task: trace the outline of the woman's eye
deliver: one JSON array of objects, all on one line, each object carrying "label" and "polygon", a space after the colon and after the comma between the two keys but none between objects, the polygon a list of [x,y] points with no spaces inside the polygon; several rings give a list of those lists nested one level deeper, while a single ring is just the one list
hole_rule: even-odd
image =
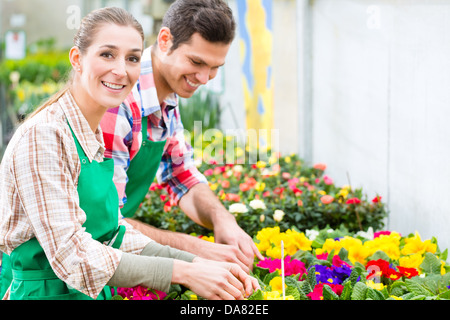
[{"label": "woman's eye", "polygon": [[131,57],[128,59],[132,62],[136,63],[140,62],[140,57],[134,56],[132,57]]},{"label": "woman's eye", "polygon": [[107,58],[112,58],[113,57],[112,53],[106,52],[104,53],[102,53],[101,56]]}]

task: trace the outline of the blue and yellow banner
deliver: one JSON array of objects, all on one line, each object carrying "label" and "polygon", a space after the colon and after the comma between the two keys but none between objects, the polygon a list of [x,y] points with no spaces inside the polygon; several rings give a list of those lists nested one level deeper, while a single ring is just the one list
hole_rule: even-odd
[{"label": "blue and yellow banner", "polygon": [[[272,14],[273,0],[237,0],[240,48],[240,53],[242,69],[247,129],[253,129],[255,130],[266,129],[268,133],[273,127],[273,87],[272,64],[272,47],[273,27]],[[266,144],[266,147],[270,147],[270,139],[261,136],[258,142],[262,145]]]}]

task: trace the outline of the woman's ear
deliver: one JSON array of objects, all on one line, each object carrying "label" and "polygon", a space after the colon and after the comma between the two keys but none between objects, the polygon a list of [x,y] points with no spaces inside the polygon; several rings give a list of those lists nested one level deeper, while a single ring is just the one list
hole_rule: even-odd
[{"label": "woman's ear", "polygon": [[81,55],[80,51],[78,47],[75,46],[71,48],[69,54],[69,59],[71,64],[75,71],[81,71]]},{"label": "woman's ear", "polygon": [[160,29],[157,40],[159,50],[167,53],[169,52],[171,47],[172,47],[172,35],[169,28],[168,27],[164,27]]}]

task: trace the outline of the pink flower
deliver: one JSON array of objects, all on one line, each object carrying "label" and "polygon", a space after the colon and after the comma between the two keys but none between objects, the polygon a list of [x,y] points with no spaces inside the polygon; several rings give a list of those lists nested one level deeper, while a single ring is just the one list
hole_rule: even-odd
[{"label": "pink flower", "polygon": [[389,235],[392,233],[389,231],[379,231],[374,233],[374,238],[376,238],[382,235]]},{"label": "pink flower", "polygon": [[351,268],[351,266],[340,258],[338,255],[334,255],[332,261],[333,266],[338,267],[342,267],[340,266],[344,265]]},{"label": "pink flower", "polygon": [[117,295],[120,295],[122,298],[130,300],[160,300],[164,299],[167,295],[166,293],[161,291],[155,290],[151,290],[141,286],[135,286],[137,287],[129,288],[117,288]]},{"label": "pink flower", "polygon": [[316,254],[317,259],[323,260],[327,260],[328,256],[328,252],[324,252],[324,253],[317,255]]},{"label": "pink flower", "polygon": [[[291,260],[291,256],[287,256],[284,258],[285,274],[287,276],[297,274],[303,275],[306,271],[306,267],[302,261],[294,259]],[[269,269],[270,274],[276,270],[281,270],[281,259],[274,259],[266,258],[258,262],[257,266],[263,268]]]},{"label": "pink flower", "polygon": [[343,286],[338,284],[327,284],[321,283],[316,285],[311,293],[307,294],[308,297],[312,300],[323,300],[323,289],[324,285],[326,285],[330,286],[335,293],[340,296],[342,294]]},{"label": "pink flower", "polygon": [[323,178],[324,182],[326,185],[330,185],[333,184],[333,180],[329,177],[325,175]]}]

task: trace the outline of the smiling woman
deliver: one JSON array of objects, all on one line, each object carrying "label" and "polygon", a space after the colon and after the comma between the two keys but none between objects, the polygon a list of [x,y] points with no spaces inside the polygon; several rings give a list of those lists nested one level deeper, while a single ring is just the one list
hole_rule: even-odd
[{"label": "smiling woman", "polygon": [[[114,8],[105,8],[90,13],[82,22],[69,55],[74,70],[66,87],[52,97],[27,118],[17,130],[6,149],[0,168],[0,250],[4,252],[0,295],[5,299],[76,299],[107,298],[110,291],[106,285],[117,268],[123,252],[116,250],[121,246],[124,251],[143,249],[150,239],[130,230],[125,240],[123,226],[119,227],[118,214],[118,195],[112,180],[113,162],[103,160],[103,141],[99,125],[100,119],[107,109],[119,105],[131,90],[139,75],[140,65],[139,61],[143,48],[143,32],[138,22],[125,10]],[[111,248],[101,243],[114,239]],[[104,83],[114,84],[114,89],[108,88]]]},{"label": "smiling woman", "polygon": [[259,287],[256,281],[241,269],[238,264],[208,261],[190,253],[162,246],[135,229],[120,217],[119,198],[114,181],[114,160],[104,158],[104,139],[99,123],[106,111],[120,105],[131,91],[140,74],[140,62],[143,51],[143,33],[140,24],[125,10],[116,8],[102,8],[91,13],[83,19],[69,56],[73,71],[66,88],[55,95],[26,119],[16,132],[8,145],[0,167],[0,250],[4,253],[1,277],[0,298],[17,300],[28,299],[107,299],[111,297],[111,287],[133,287],[139,285],[167,292],[172,284],[182,284],[196,292],[210,298],[239,299]]}]

